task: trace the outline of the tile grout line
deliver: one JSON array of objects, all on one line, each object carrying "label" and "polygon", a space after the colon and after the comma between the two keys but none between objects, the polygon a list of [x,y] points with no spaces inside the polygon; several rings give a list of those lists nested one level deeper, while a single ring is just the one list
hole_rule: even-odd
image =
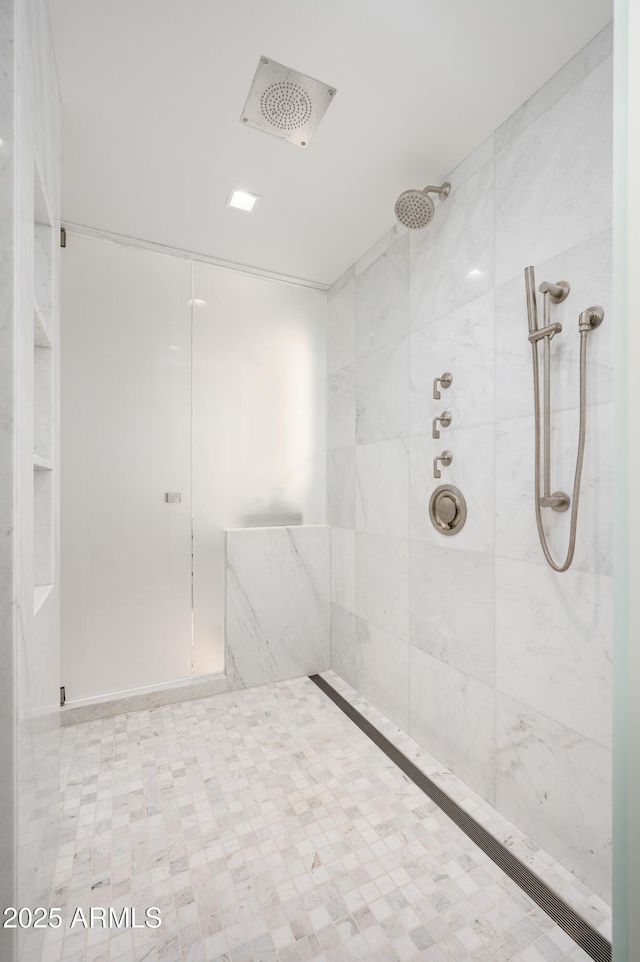
[{"label": "tile grout line", "polygon": [[418,787],[513,881],[562,929],[596,962],[612,962],[612,945],[602,935],[561,898],[526,865],[462,808],[399,750],[370,722],[320,675],[316,674],[309,678],[379,749]]}]

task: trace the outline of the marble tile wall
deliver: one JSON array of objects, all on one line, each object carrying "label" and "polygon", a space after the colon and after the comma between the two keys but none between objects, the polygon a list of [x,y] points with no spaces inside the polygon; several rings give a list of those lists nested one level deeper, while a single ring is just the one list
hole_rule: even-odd
[{"label": "marble tile wall", "polygon": [[225,663],[228,682],[233,690],[320,672],[330,667],[330,530],[324,525],[235,529],[226,531],[226,620]]},{"label": "marble tile wall", "polygon": [[[449,175],[453,190],[427,230],[410,233],[397,225],[340,278],[329,293],[328,521],[331,526],[331,667],[604,898],[610,898],[611,614],[612,314],[611,204],[612,34],[608,27]],[[565,330],[553,342],[553,485],[571,491],[578,429],[578,313],[595,303],[604,306],[607,321],[590,338],[588,431],[576,554],[572,570],[561,575],[549,570],[539,547],[533,510],[533,404],[522,269],[533,263],[538,281],[568,279],[572,295],[553,314]],[[459,535],[445,539],[430,524],[427,505],[434,487],[446,480],[460,487],[467,499],[468,519]],[[558,557],[567,549],[568,516],[545,517],[551,548]],[[440,481],[433,480],[432,459],[447,447],[455,457]],[[446,409],[454,415],[451,427],[431,438],[432,417]],[[433,401],[432,378],[451,370],[453,386]]]},{"label": "marble tile wall", "polygon": [[[0,810],[3,829],[0,833],[0,901],[3,907],[12,903],[15,890],[15,835],[8,829],[15,817],[15,779],[16,769],[15,742],[16,692],[14,683],[16,668],[14,569],[17,550],[14,513],[15,467],[7,457],[0,459],[0,525],[4,535],[0,541],[0,635],[2,650],[0,661],[0,682],[3,692],[10,694],[0,700],[0,767],[4,775],[0,780]],[[0,317],[0,383],[6,386],[13,385],[16,331],[15,274],[16,255],[14,239],[18,214],[15,203],[16,152],[15,77],[15,49],[16,15],[15,2],[0,4],[0,61],[4,80],[0,87],[0,115],[2,119],[2,148],[0,152],[0,296],[3,307]],[[3,398],[0,426],[0,443],[3,453],[13,449],[16,413],[9,405],[7,396]],[[12,933],[0,930],[0,947],[9,959],[13,959]]]},{"label": "marble tile wall", "polygon": [[[53,346],[50,371],[57,386],[58,356],[58,247],[55,240],[59,222],[59,99],[46,0],[6,0],[0,4],[0,72],[3,78],[0,94],[0,290],[3,308],[0,324],[0,380],[3,392],[0,445],[4,455],[0,469],[0,521],[4,534],[0,548],[0,678],[3,693],[0,726],[0,837],[0,893],[3,907],[49,905],[59,824],[59,673],[58,482],[57,387],[52,391],[53,411],[49,404],[47,458],[53,460],[53,497],[48,506],[48,531],[52,532],[47,570],[48,591],[38,577],[34,528],[40,517],[34,498],[34,439],[43,440],[33,427],[45,428],[34,401],[34,298],[39,294]],[[0,932],[0,957],[6,962],[40,960],[43,932],[31,929],[18,932],[17,944],[4,928]],[[49,226],[35,230],[35,218]],[[35,182],[41,184],[36,202]]]}]

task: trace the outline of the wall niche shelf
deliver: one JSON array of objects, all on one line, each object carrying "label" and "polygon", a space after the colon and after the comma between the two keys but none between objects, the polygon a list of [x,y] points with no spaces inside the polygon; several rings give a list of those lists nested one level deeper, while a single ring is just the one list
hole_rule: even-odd
[{"label": "wall niche shelf", "polygon": [[53,273],[54,259],[54,223],[39,163],[36,157],[34,168],[33,297],[33,526],[34,548],[34,615],[40,610],[54,583],[54,339],[53,333],[54,301]]},{"label": "wall niche shelf", "polygon": [[51,324],[51,318],[45,316],[37,300],[34,297],[34,346],[39,348],[52,349]]},{"label": "wall niche shelf", "polygon": [[50,584],[48,585],[34,586],[34,615],[36,615],[41,608],[44,602],[52,590],[54,585]]}]

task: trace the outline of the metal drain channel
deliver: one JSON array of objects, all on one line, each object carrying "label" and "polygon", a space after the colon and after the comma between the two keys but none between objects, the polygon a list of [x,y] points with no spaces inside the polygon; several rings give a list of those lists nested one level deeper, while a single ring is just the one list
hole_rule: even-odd
[{"label": "metal drain channel", "polygon": [[311,681],[339,707],[363,733],[369,737],[404,773],[417,786],[496,864],[596,962],[612,962],[612,946],[602,935],[551,889],[507,848],[466,812],[401,752],[321,676],[316,674],[309,677]]}]

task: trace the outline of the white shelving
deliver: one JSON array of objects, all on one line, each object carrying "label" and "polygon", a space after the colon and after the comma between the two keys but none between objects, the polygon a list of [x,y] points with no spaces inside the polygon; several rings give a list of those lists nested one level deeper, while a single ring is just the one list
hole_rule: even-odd
[{"label": "white shelving", "polygon": [[54,223],[39,164],[36,159],[34,174],[34,192],[33,311],[34,318],[33,391],[33,470],[34,588],[34,614],[39,611],[53,586],[54,518],[54,496],[53,477],[54,459],[53,440],[54,380],[53,287]]},{"label": "white shelving", "polygon": [[46,316],[43,312],[38,302],[34,296],[34,346],[41,348],[48,349],[52,348],[51,325],[51,318]]}]

